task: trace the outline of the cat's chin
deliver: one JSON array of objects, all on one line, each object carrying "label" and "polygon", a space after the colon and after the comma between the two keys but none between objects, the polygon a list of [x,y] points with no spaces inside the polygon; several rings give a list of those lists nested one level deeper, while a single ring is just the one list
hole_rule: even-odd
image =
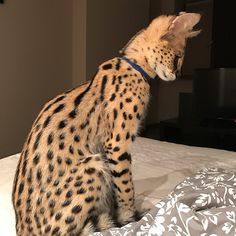
[{"label": "cat's chin", "polygon": [[173,73],[166,71],[160,69],[160,70],[157,71],[157,76],[161,79],[165,81],[174,81],[176,79],[176,75]]},{"label": "cat's chin", "polygon": [[155,68],[155,71],[158,77],[163,80],[166,81],[174,81],[176,78],[176,74],[171,71],[163,66],[164,65],[160,64]]}]

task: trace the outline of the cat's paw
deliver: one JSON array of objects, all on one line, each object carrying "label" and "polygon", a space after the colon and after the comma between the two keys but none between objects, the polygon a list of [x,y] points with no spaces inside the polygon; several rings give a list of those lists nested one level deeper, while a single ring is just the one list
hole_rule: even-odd
[{"label": "cat's paw", "polygon": [[119,211],[118,209],[118,215],[117,220],[121,226],[125,225],[131,222],[135,221],[135,211],[131,210],[125,210],[120,209]]}]

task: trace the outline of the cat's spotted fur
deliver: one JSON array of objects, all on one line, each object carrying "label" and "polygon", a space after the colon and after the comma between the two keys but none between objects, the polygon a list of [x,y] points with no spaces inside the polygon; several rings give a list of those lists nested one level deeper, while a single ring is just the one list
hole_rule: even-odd
[{"label": "cat's spotted fur", "polygon": [[[132,180],[130,146],[135,139],[142,118],[149,99],[149,82],[123,58],[114,58],[102,64],[94,78],[89,82],[62,94],[53,99],[45,105],[34,124],[22,151],[16,174],[13,192],[13,200],[16,216],[16,227],[17,235],[87,235],[97,230],[101,231],[116,225],[121,225],[134,220],[137,215],[134,203],[134,189]],[[192,28],[199,20],[199,14],[183,14],[179,16],[163,16],[154,20],[149,27],[134,37],[123,51],[127,58],[141,66],[152,78],[157,75],[164,80],[174,80],[176,74],[181,68],[186,38],[193,36]]]}]

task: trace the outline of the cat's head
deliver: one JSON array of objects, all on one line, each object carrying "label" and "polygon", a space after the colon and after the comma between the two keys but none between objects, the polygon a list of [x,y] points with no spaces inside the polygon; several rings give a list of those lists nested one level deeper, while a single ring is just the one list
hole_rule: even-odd
[{"label": "cat's head", "polygon": [[137,61],[146,59],[145,60],[149,67],[162,79],[168,81],[176,80],[175,79],[181,69],[184,57],[185,50],[186,44],[187,39],[197,36],[200,32],[200,30],[194,31],[193,28],[200,20],[200,14],[194,13],[188,13],[182,12],[177,16],[161,16],[154,19],[148,27],[140,32],[132,38],[126,46],[122,51],[127,57],[133,58],[137,60]]}]

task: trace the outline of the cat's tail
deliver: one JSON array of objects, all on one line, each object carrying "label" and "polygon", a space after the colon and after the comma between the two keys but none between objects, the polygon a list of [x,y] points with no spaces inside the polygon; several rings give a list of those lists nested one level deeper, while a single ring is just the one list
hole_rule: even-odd
[{"label": "cat's tail", "polygon": [[111,215],[107,213],[103,213],[101,214],[95,218],[95,217],[88,220],[83,228],[83,229],[80,235],[83,236],[87,236],[95,232],[100,232],[104,231],[108,229],[116,226],[113,221]]}]

